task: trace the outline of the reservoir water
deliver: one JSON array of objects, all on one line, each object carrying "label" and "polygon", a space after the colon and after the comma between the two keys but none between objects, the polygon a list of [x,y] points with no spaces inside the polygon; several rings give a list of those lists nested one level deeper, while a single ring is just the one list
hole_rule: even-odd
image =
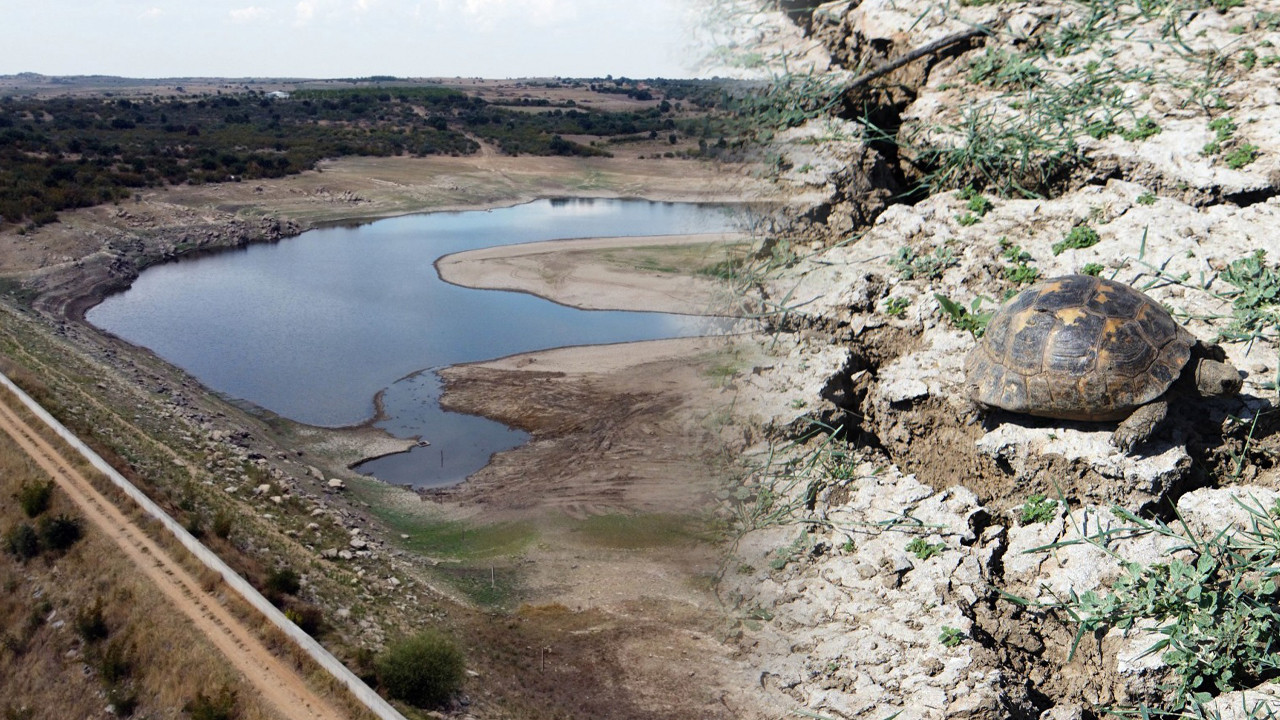
[{"label": "reservoir water", "polygon": [[180,260],[146,269],[130,289],[110,297],[87,313],[88,321],[185,369],[209,388],[304,423],[333,427],[359,424],[374,416],[374,397],[381,392],[384,416],[377,424],[399,437],[421,437],[431,445],[366,463],[359,469],[389,482],[428,487],[456,483],[486,464],[492,453],[521,444],[526,435],[483,418],[443,412],[439,407],[436,368],[554,347],[623,342],[700,334],[708,331],[707,319],[656,313],[577,310],[523,293],[463,288],[440,281],[433,262],[441,256],[470,249],[551,239],[723,232],[731,226],[728,211],[718,207],[641,201],[572,199],[540,201],[496,210],[411,215],[355,226],[318,229],[284,241]]}]

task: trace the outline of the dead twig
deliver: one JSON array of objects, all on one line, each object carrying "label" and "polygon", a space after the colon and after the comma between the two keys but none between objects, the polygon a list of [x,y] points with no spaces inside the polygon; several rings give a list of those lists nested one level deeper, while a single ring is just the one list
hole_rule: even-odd
[{"label": "dead twig", "polygon": [[940,51],[963,41],[976,37],[990,34],[989,29],[982,27],[976,27],[968,30],[950,35],[926,44],[853,79],[849,84],[844,87],[842,94],[846,94],[867,84],[872,81],[920,58]]}]

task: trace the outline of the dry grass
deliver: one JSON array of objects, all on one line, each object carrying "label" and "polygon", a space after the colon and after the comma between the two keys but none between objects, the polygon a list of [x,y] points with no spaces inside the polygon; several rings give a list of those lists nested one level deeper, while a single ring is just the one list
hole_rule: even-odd
[{"label": "dry grass", "polygon": [[[3,687],[0,710],[23,718],[24,708],[34,710],[32,717],[98,717],[109,703],[108,690],[132,692],[138,701],[135,716],[177,716],[199,691],[209,695],[228,686],[238,694],[238,717],[246,719],[271,717],[218,652],[189,627],[184,615],[164,601],[149,581],[139,575],[113,542],[91,527],[85,527],[85,536],[64,554],[47,551],[25,562],[6,550],[0,556],[0,676]],[[8,501],[23,483],[45,480],[32,461],[5,435],[0,435],[0,528],[3,533],[28,520],[14,502]],[[77,615],[88,613],[99,600],[107,637],[88,641],[77,631]],[[129,668],[119,680],[108,682],[101,669],[112,648],[120,648]],[[76,508],[56,489],[48,515],[77,515]]]}]

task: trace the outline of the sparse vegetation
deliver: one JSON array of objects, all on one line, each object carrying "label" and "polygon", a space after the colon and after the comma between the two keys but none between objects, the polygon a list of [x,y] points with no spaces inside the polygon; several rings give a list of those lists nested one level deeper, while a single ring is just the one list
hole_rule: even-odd
[{"label": "sparse vegetation", "polygon": [[1240,500],[1249,520],[1243,528],[1203,535],[1156,520],[1142,518],[1117,506],[1111,511],[1127,525],[1099,531],[1080,540],[1061,543],[1053,547],[1084,543],[1104,549],[1112,537],[1163,536],[1174,541],[1179,552],[1164,562],[1149,564],[1125,563],[1125,574],[1103,592],[1072,593],[1053,606],[1066,613],[1077,625],[1077,643],[1084,636],[1114,628],[1133,631],[1148,627],[1153,639],[1152,649],[1174,672],[1169,707],[1145,709],[1158,714],[1190,712],[1216,694],[1253,686],[1280,674],[1280,655],[1271,638],[1280,630],[1280,607],[1276,603],[1278,571],[1272,559],[1280,552],[1280,530],[1276,516],[1255,502]]}]

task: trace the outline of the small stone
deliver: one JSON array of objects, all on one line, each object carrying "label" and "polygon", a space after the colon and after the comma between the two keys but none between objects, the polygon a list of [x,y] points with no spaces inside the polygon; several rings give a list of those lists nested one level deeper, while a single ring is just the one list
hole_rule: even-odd
[{"label": "small stone", "polygon": [[256,487],[254,491],[254,495],[261,495],[269,492],[271,488],[269,484],[261,484]]},{"label": "small stone", "polygon": [[336,478],[334,478],[329,480],[327,484],[329,488],[337,490],[342,490],[346,488],[345,484],[343,480]]},{"label": "small stone", "polygon": [[338,553],[339,558],[346,560],[350,560],[354,558],[354,554],[347,550],[340,550]]},{"label": "small stone", "polygon": [[278,505],[283,503],[283,497],[278,495],[270,496],[269,500],[273,503]]},{"label": "small stone", "polygon": [[362,550],[368,547],[368,543],[364,539],[358,538],[353,538],[349,544],[351,548],[358,550]]}]

